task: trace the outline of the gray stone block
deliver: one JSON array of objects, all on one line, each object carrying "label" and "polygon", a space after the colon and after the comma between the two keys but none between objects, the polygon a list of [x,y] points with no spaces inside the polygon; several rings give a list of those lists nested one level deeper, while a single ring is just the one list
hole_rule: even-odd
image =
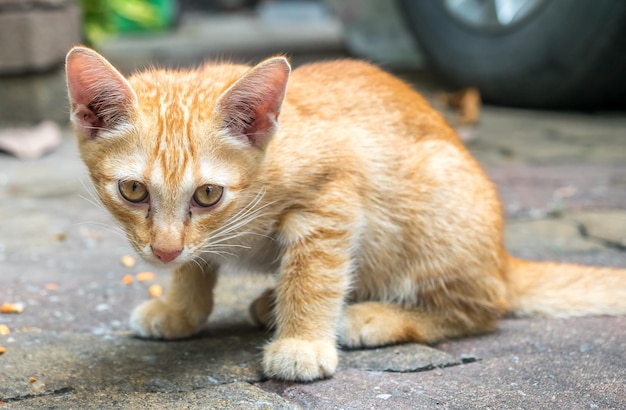
[{"label": "gray stone block", "polygon": [[64,7],[28,7],[23,5],[19,7],[15,6],[0,8],[0,74],[16,74],[46,71],[62,64],[66,53],[69,48],[80,41],[80,12],[78,6],[68,5]]},{"label": "gray stone block", "polygon": [[51,120],[61,123],[66,123],[69,118],[69,112],[65,76],[63,68],[61,64],[58,68],[44,73],[28,74],[17,76],[0,76],[0,126],[15,125],[25,125],[39,122],[43,120]]}]

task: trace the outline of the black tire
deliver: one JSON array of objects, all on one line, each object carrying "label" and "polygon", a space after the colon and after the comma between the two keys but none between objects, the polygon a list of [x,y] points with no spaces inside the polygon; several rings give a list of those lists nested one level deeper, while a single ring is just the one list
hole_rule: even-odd
[{"label": "black tire", "polygon": [[626,0],[556,0],[548,1],[525,19],[505,29],[493,31],[471,27],[452,16],[440,0],[399,0],[409,26],[421,46],[430,66],[449,86],[457,88],[474,86],[479,88],[484,100],[491,103],[523,107],[595,109],[600,108],[626,108]]}]

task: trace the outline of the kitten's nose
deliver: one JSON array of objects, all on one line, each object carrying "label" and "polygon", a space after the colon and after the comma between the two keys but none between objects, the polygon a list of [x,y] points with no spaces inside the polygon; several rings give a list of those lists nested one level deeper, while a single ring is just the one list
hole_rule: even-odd
[{"label": "kitten's nose", "polygon": [[174,259],[182,253],[182,249],[178,250],[168,250],[156,248],[152,248],[153,253],[158,257],[158,259],[165,263],[168,262],[172,261]]}]

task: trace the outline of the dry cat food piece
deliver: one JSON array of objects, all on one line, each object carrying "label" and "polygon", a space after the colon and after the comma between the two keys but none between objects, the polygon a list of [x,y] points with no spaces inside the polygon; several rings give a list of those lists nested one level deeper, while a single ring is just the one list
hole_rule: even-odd
[{"label": "dry cat food piece", "polygon": [[10,330],[8,326],[4,324],[0,324],[0,335],[6,335],[10,334]]},{"label": "dry cat food piece", "polygon": [[24,310],[24,305],[20,303],[5,303],[0,306],[0,313],[22,313]]},{"label": "dry cat food piece", "polygon": [[156,298],[160,297],[163,293],[163,287],[157,284],[154,284],[150,286],[148,290],[151,297]]},{"label": "dry cat food piece", "polygon": [[139,272],[141,273],[137,273],[136,276],[137,281],[141,282],[153,280],[155,277],[155,273],[151,272]]},{"label": "dry cat food piece", "polygon": [[49,283],[45,285],[45,288],[48,290],[54,290],[58,289],[58,285],[54,283]]},{"label": "dry cat food piece", "polygon": [[0,347],[0,355],[4,354],[6,352],[6,348],[1,346]]},{"label": "dry cat food piece", "polygon": [[60,242],[67,240],[67,234],[65,233],[56,233],[54,234],[53,235],[53,239]]},{"label": "dry cat food piece", "polygon": [[133,275],[126,274],[122,279],[123,284],[128,285],[132,284],[134,280],[132,276]]},{"label": "dry cat food piece", "polygon": [[134,257],[130,255],[126,255],[121,257],[121,262],[124,267],[130,268],[135,266],[136,265],[136,261]]},{"label": "dry cat food piece", "polygon": [[38,379],[34,377],[30,377],[29,379],[30,383],[35,383],[37,380]]}]

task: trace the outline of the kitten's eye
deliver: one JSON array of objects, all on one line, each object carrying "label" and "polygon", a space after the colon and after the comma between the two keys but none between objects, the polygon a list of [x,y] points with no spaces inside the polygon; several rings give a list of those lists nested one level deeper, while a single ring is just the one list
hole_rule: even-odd
[{"label": "kitten's eye", "polygon": [[137,181],[131,180],[124,181],[120,181],[118,185],[120,193],[124,198],[130,202],[135,203],[140,203],[145,201],[148,197],[148,191],[145,185]]},{"label": "kitten's eye", "polygon": [[203,207],[209,207],[216,204],[221,199],[224,189],[223,187],[215,185],[207,184],[199,187],[195,192],[193,196],[193,199],[198,206]]}]

